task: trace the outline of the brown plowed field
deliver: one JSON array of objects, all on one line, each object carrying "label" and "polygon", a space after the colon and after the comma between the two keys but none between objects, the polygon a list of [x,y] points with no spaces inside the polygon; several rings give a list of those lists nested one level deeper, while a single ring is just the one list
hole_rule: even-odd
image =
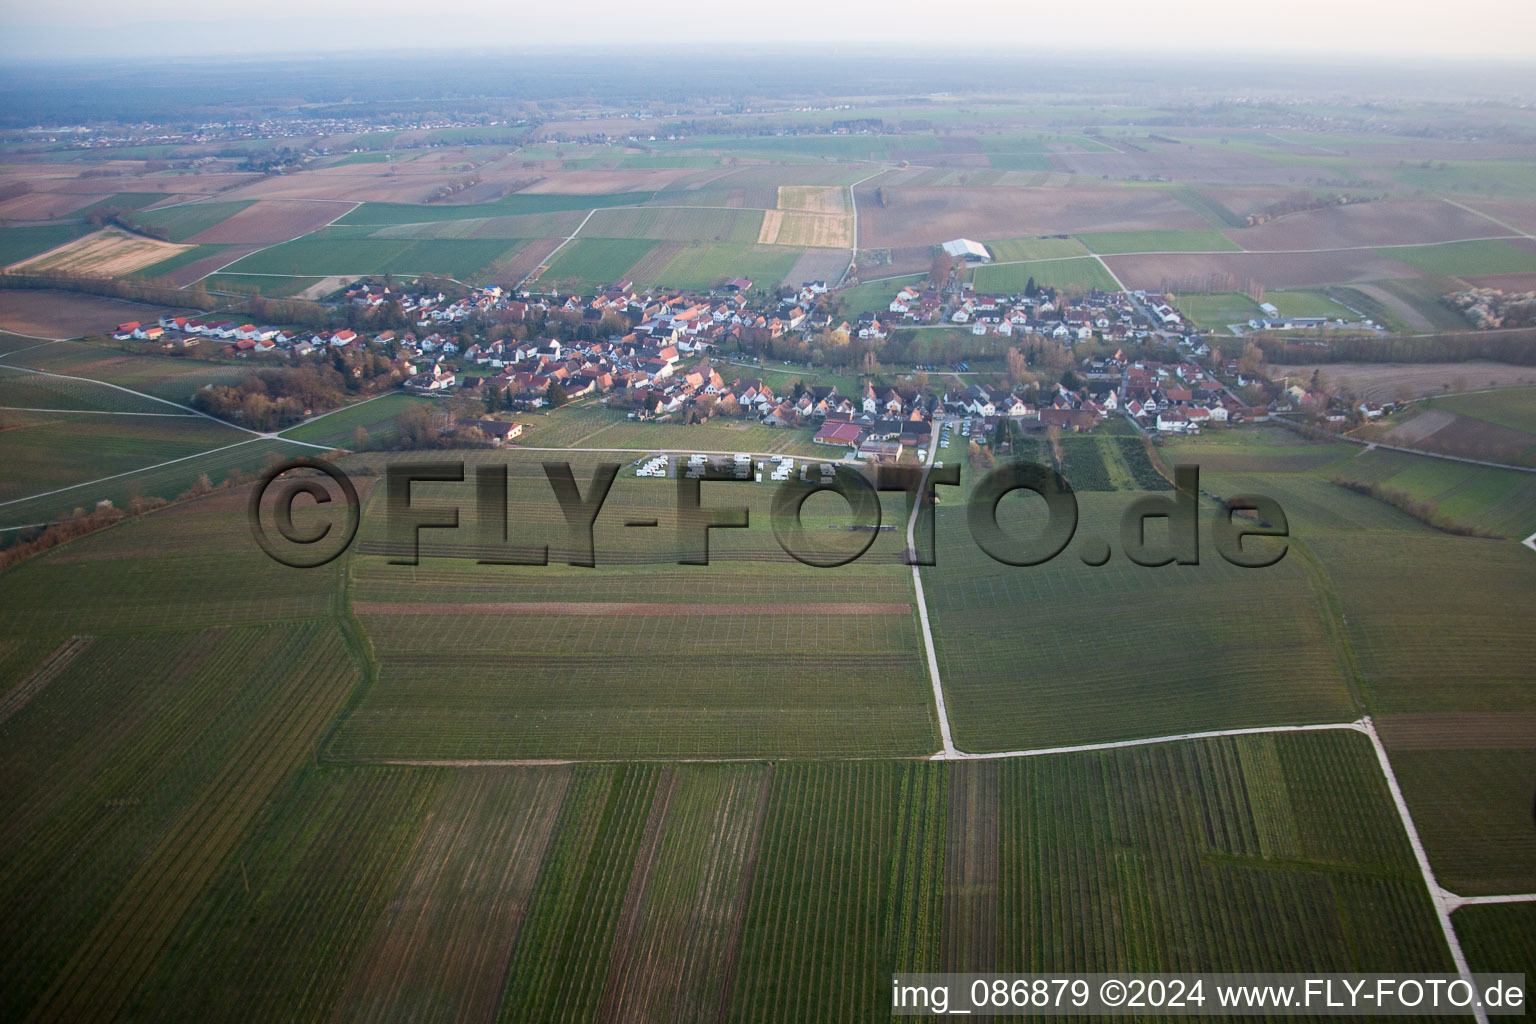
[{"label": "brown plowed field", "polygon": [[909,603],[864,603],[820,602],[781,604],[713,604],[618,602],[500,602],[456,604],[401,602],[355,602],[354,609],[358,615],[479,614],[499,615],[506,614],[570,616],[675,616],[702,617],[752,615],[827,615],[831,616],[910,615],[913,609]]},{"label": "brown plowed field", "polygon": [[[1237,184],[1301,184],[1316,173],[1311,168],[1281,165],[1254,154],[1225,150],[1209,145],[1164,145],[1141,138],[1133,141],[1146,152],[1082,152],[1053,154],[1051,161],[1064,171],[1097,178],[1106,174],[1112,179],[1130,179],[1138,175],[1143,179],[1162,177],[1177,181]],[[1110,135],[1103,140],[1107,145],[1120,146],[1119,141]]]},{"label": "brown plowed field", "polygon": [[1394,278],[1414,278],[1422,275],[1414,268],[1367,249],[1338,252],[1289,254],[1232,253],[1209,254],[1176,253],[1135,256],[1106,256],[1105,260],[1119,279],[1130,289],[1157,289],[1166,286],[1178,290],[1177,282],[1200,281],[1215,275],[1232,274],[1240,287],[1250,279],[1274,289],[1323,286],[1331,284]]},{"label": "brown plowed field", "polygon": [[[824,281],[830,286],[834,284],[848,265],[849,253],[845,250],[810,249],[802,254],[781,281],[783,285],[798,286],[804,282],[819,280]],[[875,276],[884,276],[883,272]]]},{"label": "brown plowed field", "polygon": [[564,194],[603,194],[634,191],[655,191],[660,189],[696,186],[723,173],[719,171],[701,171],[696,168],[643,168],[645,169],[583,170],[561,171],[545,174],[542,180],[521,191],[531,194],[559,193]]},{"label": "brown plowed field", "polygon": [[[1472,200],[1464,202],[1466,205],[1489,215],[1522,231],[1536,234],[1536,202],[1516,200]],[[1498,226],[1489,221],[1489,226],[1496,229]]]},{"label": "brown plowed field", "polygon": [[66,338],[110,331],[116,324],[132,320],[150,322],[169,312],[194,313],[194,310],[140,304],[124,300],[64,291],[0,290],[0,329],[41,337]]},{"label": "brown plowed field", "polygon": [[177,287],[186,287],[247,255],[260,249],[261,245],[251,244],[229,248],[187,264],[157,278],[157,282]]},{"label": "brown plowed field", "polygon": [[1497,224],[1438,199],[1375,202],[1329,207],[1289,214],[1254,228],[1229,229],[1227,235],[1246,250],[1320,249],[1336,247],[1431,243],[1506,234]]},{"label": "brown plowed field", "polygon": [[8,221],[45,220],[65,216],[106,197],[110,194],[51,192],[34,192],[0,202],[0,218]]},{"label": "brown plowed field", "polygon": [[1447,386],[1454,387],[1457,379],[1464,379],[1471,388],[1485,387],[1493,380],[1497,387],[1536,383],[1536,368],[1484,362],[1385,364],[1339,363],[1295,366],[1271,365],[1270,370],[1273,375],[1309,379],[1315,369],[1320,369],[1329,380],[1335,383],[1345,379],[1362,400],[1380,402],[1395,401],[1399,386],[1407,388],[1411,397],[1443,394]]},{"label": "brown plowed field", "polygon": [[1514,293],[1536,291],[1536,274],[1504,274],[1461,278],[1476,287],[1491,288]]},{"label": "brown plowed field", "polygon": [[351,207],[345,203],[329,202],[269,200],[256,203],[188,239],[196,243],[233,244],[244,243],[272,244],[289,240],[316,230],[348,212]]},{"label": "brown plowed field", "polygon": [[516,252],[495,277],[497,283],[516,283],[540,265],[554,248],[564,239],[560,238],[539,238],[531,241]]},{"label": "brown plowed field", "polygon": [[385,202],[420,203],[449,181],[448,175],[437,173],[410,173],[403,169],[395,175],[366,168],[381,168],[387,165],[344,165],[340,167],[318,169],[299,174],[266,178],[230,192],[220,198],[229,200],[252,199],[319,199]]},{"label": "brown plowed field", "polygon": [[1430,713],[1378,716],[1375,721],[1384,745],[1391,749],[1536,749],[1536,713],[1500,711],[1492,712]]},{"label": "brown plowed field", "polygon": [[876,189],[861,186],[856,192],[859,215],[859,244],[865,248],[933,245],[956,237],[999,238],[1093,231],[1153,229],[1205,229],[1210,226],[1201,216],[1177,199],[1157,191],[1125,189],[1044,189],[884,188],[885,206],[876,201]]}]

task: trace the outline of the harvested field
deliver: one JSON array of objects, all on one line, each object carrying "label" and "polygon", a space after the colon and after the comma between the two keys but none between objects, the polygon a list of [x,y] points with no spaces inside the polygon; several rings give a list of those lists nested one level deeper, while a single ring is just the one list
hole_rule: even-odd
[{"label": "harvested field", "polygon": [[1329,207],[1287,214],[1260,226],[1227,230],[1227,235],[1247,250],[1285,250],[1443,242],[1507,233],[1488,220],[1439,199],[1402,201],[1381,201]]},{"label": "harvested field", "polygon": [[95,277],[123,276],[186,251],[190,247],[156,240],[112,228],[106,228],[6,268],[29,273],[64,273]]},{"label": "harvested field", "polygon": [[932,266],[935,249],[933,245],[923,245],[877,250],[881,262],[872,262],[868,254],[871,250],[867,247],[861,247],[860,254],[861,277],[868,279],[920,273],[926,274]]},{"label": "harvested field", "polygon": [[1104,231],[1208,228],[1207,221],[1185,204],[1160,191],[1121,189],[1001,189],[883,187],[884,206],[877,201],[875,187],[859,187],[860,244],[870,247],[897,247],[935,244],[959,236],[986,238],[1071,234],[1083,231]]},{"label": "harvested field", "polygon": [[108,332],[119,323],[131,320],[152,321],[167,313],[193,313],[195,310],[145,305],[124,300],[80,293],[51,290],[0,290],[0,328],[25,334],[51,338],[70,338],[92,333]]},{"label": "harvested field", "polygon": [[344,276],[330,276],[322,278],[314,284],[306,288],[297,294],[297,298],[315,301],[322,299],[327,295],[340,289],[349,283],[350,278]]},{"label": "harvested field", "polygon": [[840,187],[816,186],[779,186],[776,208],[783,210],[796,210],[810,213],[836,215],[850,214],[849,199],[847,189]]},{"label": "harvested field", "polygon": [[840,278],[848,264],[849,254],[841,250],[807,249],[794,264],[782,279],[781,284],[785,285],[798,286],[803,282],[820,280],[832,285]]},{"label": "harvested field", "polygon": [[1229,253],[1207,254],[1179,253],[1132,256],[1106,256],[1105,260],[1127,288],[1163,289],[1177,292],[1204,290],[1212,280],[1222,285],[1214,290],[1228,290],[1252,280],[1274,289],[1303,288],[1385,278],[1417,276],[1417,271],[1376,251],[1368,249],[1351,251],[1289,254],[1255,253]]},{"label": "harvested field", "polygon": [[846,248],[852,245],[852,217],[841,215],[827,215],[778,210],[765,211],[757,240],[758,244],[771,244],[804,247]]},{"label": "harvested field", "polygon": [[1383,743],[1390,749],[1536,749],[1536,713],[1499,711],[1426,714],[1399,714],[1378,716],[1375,721]]},{"label": "harvested field", "polygon": [[1272,373],[1308,380],[1314,370],[1320,370],[1333,384],[1345,379],[1361,398],[1368,401],[1387,402],[1395,400],[1401,387],[1411,397],[1439,395],[1463,381],[1471,388],[1493,386],[1504,387],[1536,383],[1536,368],[1485,362],[1386,364],[1370,363],[1337,363],[1310,365],[1277,365],[1270,368]]},{"label": "harvested field", "polygon": [[328,224],[354,207],[340,203],[271,200],[259,202],[236,213],[225,220],[191,237],[188,241],[199,243],[250,243],[273,244],[301,236]]},{"label": "harvested field", "polygon": [[886,602],[841,603],[837,602],[799,602],[792,604],[705,604],[667,602],[506,602],[445,604],[439,603],[402,603],[361,601],[354,604],[355,613],[362,615],[440,615],[446,613],[471,615],[624,616],[670,616],[707,617],[749,615],[833,615],[837,616],[912,615],[912,606],[906,603]]}]

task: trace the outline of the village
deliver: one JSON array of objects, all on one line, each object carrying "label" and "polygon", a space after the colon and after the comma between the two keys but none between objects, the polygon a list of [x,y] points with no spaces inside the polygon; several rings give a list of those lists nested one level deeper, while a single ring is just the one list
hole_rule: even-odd
[{"label": "village", "polygon": [[[977,293],[968,282],[937,290],[908,283],[895,289],[886,313],[840,317],[829,286],[819,280],[765,299],[741,278],[707,294],[651,294],[620,282],[593,295],[541,296],[484,286],[453,297],[365,279],[344,289],[339,305],[362,323],[383,311],[406,328],[297,330],[217,318],[166,315],[154,323],[120,322],[112,337],[182,354],[206,342],[232,357],[297,362],[324,357],[388,360],[389,380],[410,393],[477,398],[487,412],[473,423],[495,445],[512,443],[524,428],[511,417],[582,401],[599,402],[639,422],[697,422],[715,417],[743,419],[769,426],[814,429],[813,442],[859,460],[883,462],[926,457],[936,421],[963,420],[962,435],[984,446],[1006,419],[1025,430],[1089,432],[1111,417],[1125,417],[1147,435],[1195,433],[1209,427],[1267,420],[1272,412],[1306,408],[1328,421],[1381,415],[1381,407],[1341,411],[1330,397],[1300,384],[1267,381],[1255,369],[1212,348],[1213,339],[1191,328],[1161,292],[1092,290],[1074,295],[1033,287],[1012,295]],[[1010,356],[1008,373],[972,372],[968,363],[916,367],[903,384],[871,383],[846,392],[809,374],[791,387],[776,388],[761,376],[739,375],[738,369],[768,364],[753,352],[759,344],[798,338],[818,346],[878,345],[897,329],[941,329],[1007,341],[1013,352],[1053,352],[1051,365],[1066,368],[1058,377],[1021,371]],[[964,386],[943,390],[930,386],[929,370]],[[1127,354],[1178,351],[1177,361]]]}]

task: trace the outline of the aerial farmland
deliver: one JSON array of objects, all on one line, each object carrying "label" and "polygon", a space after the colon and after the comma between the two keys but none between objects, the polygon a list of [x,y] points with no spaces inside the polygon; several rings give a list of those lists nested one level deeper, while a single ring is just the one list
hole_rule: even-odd
[{"label": "aerial farmland", "polygon": [[56,91],[0,80],[0,462],[0,1019],[15,1020],[867,1021],[892,1017],[894,977],[1210,974],[1535,976],[1536,780],[1536,310],[1536,86],[1525,69],[1337,69],[1338,81],[1275,65],[1241,91],[1218,69],[1025,68],[998,58],[947,72],[924,63],[771,61],[710,59],[664,70],[536,53],[512,66],[380,69],[351,54],[262,76],[170,60],[150,91],[140,69],[102,70],[122,96],[59,64]]}]

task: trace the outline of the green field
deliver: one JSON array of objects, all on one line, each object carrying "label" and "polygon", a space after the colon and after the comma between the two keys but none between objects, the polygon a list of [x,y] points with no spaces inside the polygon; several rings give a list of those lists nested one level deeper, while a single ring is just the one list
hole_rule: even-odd
[{"label": "green field", "polygon": [[752,280],[763,287],[775,287],[791,270],[802,251],[791,247],[735,243],[690,244],[657,275],[657,283],[668,287],[703,289],[713,287],[722,279],[741,277]]},{"label": "green field", "polygon": [[[269,462],[317,452],[284,442],[259,438],[242,433],[225,444],[230,445],[151,469],[136,471],[108,480],[70,485],[56,492],[0,505],[0,528],[14,528],[53,522],[69,517],[75,509],[92,510],[100,501],[111,501],[118,509],[127,509],[134,498],[171,500],[193,488],[205,474],[215,486],[238,474],[248,475],[260,472]],[[8,543],[10,535],[0,535]]]},{"label": "green field", "polygon": [[187,456],[240,441],[250,435],[199,416],[123,416],[0,411],[0,459],[8,468],[0,487],[0,505],[8,505],[33,495]]},{"label": "green field", "polygon": [[1528,978],[1536,974],[1536,903],[1526,902],[1491,906],[1470,906],[1459,909],[1453,917],[1465,953],[1473,971],[1525,973]]},{"label": "green field", "polygon": [[665,241],[753,243],[757,240],[763,217],[761,210],[740,210],[705,208],[664,208],[649,207],[634,209],[613,209],[596,211],[581,230],[582,238],[652,239]]},{"label": "green field", "polygon": [[1249,320],[1263,317],[1263,312],[1249,296],[1238,292],[1218,292],[1214,293],[1186,293],[1177,296],[1173,301],[1178,311],[1198,326],[1213,331],[1224,332],[1228,324],[1246,324]]},{"label": "green field", "polygon": [[[1349,727],[955,763],[926,761],[939,741],[910,571],[887,533],[855,564],[821,571],[788,560],[769,531],[771,484],[706,482],[705,507],[748,509],[750,528],[710,533],[710,566],[678,565],[674,481],[619,476],[595,528],[596,569],[566,565],[565,523],[540,466],[553,452],[475,452],[470,466],[509,470],[508,540],[481,531],[469,483],[417,485],[413,504],[462,509],[459,532],[423,532],[420,565],[393,565],[383,493],[363,474],[363,528],[346,556],[322,570],[285,570],[255,550],[240,486],[79,539],[0,575],[0,748],[11,784],[0,798],[0,895],[29,926],[0,956],[5,1015],[67,1020],[103,1006],[154,1018],[587,1020],[613,1010],[653,1019],[884,1019],[891,970],[1447,970],[1448,956],[1369,740]],[[1160,481],[1141,439],[1126,433],[1061,437],[1061,467],[1077,488],[1082,517],[1072,548],[1048,565],[1017,569],[990,560],[968,536],[964,491],[941,490],[938,565],[922,571],[952,731],[965,751],[1021,750],[1212,729],[1376,719],[1441,883],[1463,894],[1530,890],[1529,740],[1491,746],[1457,714],[1536,713],[1532,638],[1507,624],[1533,587],[1516,544],[1445,535],[1327,478],[1386,454],[1265,429],[1219,430],[1159,447],[1162,462],[1199,464],[1207,492],[1270,494],[1288,514],[1291,552],[1271,569],[1237,570],[1214,555],[1203,501],[1201,565],[1142,568],[1125,560],[1117,524],[1128,502]],[[804,430],[636,423],[581,402],[530,421],[527,445],[643,449],[809,447]],[[1458,910],[1474,963],[1509,963],[1522,911]],[[381,423],[416,399],[389,395],[296,430],[321,444]],[[812,501],[804,522],[819,548],[853,544],[840,505]],[[1397,469],[1457,489],[1457,465],[1396,455]],[[104,349],[75,342],[46,357],[59,367],[103,363]],[[553,566],[480,564],[548,543]],[[282,441],[252,440],[221,457],[301,453]],[[1076,557],[1097,537],[1115,546],[1110,564],[1090,569]],[[372,453],[343,461],[352,471],[428,457]],[[1018,441],[1019,457],[1049,459],[1053,444],[1035,433]],[[1506,392],[1486,414],[1522,423],[1518,392]],[[113,373],[195,362],[124,356]],[[583,492],[598,453],[571,456]],[[899,523],[905,498],[891,493],[883,511]],[[957,440],[938,457],[964,461]]]},{"label": "green field", "polygon": [[579,281],[583,287],[589,288],[617,283],[623,278],[627,271],[644,257],[657,243],[647,239],[611,238],[594,238],[580,237],[564,245],[550,262],[541,276],[542,281],[551,284],[572,280]]},{"label": "green field", "polygon": [[1218,251],[1240,251],[1240,247],[1219,231],[1211,230],[1147,230],[1085,233],[1075,236],[1094,253],[1105,254]]},{"label": "green field", "polygon": [[[679,565],[674,485],[621,474],[608,497],[616,509],[657,516],[661,530],[638,538],[617,519],[599,523],[594,543],[600,572],[564,566],[564,521],[534,455],[484,457],[509,467],[516,549],[550,544],[556,566],[517,568],[475,565],[486,549],[461,533],[444,539],[416,570],[389,564],[381,502],[374,501],[359,540],[354,606],[380,665],[379,676],[327,744],[327,758],[350,763],[405,758],[582,756],[593,757],[766,756],[769,752],[924,753],[935,743],[906,576],[895,562],[896,539],[887,537],[886,554],[848,567],[835,588],[810,597],[802,566],[780,551],[766,522],[773,488],[749,481],[710,499],[744,504],[757,528],[713,532],[709,567]],[[670,650],[712,659],[729,652],[732,672],[679,675],[668,668]],[[451,652],[432,655],[434,640],[449,623],[466,632]],[[414,578],[409,605],[395,601],[402,573]],[[598,456],[581,454],[574,474],[585,482]],[[575,617],[551,609],[547,602],[575,603]],[[555,691],[540,682],[557,672],[566,681]],[[497,666],[508,657],[523,668],[510,676]],[[835,664],[835,686],[813,666]],[[686,607],[693,614],[669,615],[668,607]]]},{"label": "green field", "polygon": [[1321,317],[1351,320],[1357,319],[1355,312],[1320,292],[1304,291],[1290,292],[1274,291],[1265,293],[1265,301],[1275,306],[1282,317]]},{"label": "green field", "polygon": [[1422,457],[1377,449],[1339,464],[1329,476],[1348,481],[1382,487],[1423,503],[1461,525],[1518,540],[1536,532],[1536,517],[1531,510],[1536,499],[1536,474],[1524,473]]},{"label": "green field", "polygon": [[1529,161],[1511,160],[1439,161],[1432,167],[1410,167],[1393,169],[1392,176],[1403,184],[1436,194],[1458,194],[1480,197],[1493,195],[1524,197],[1536,193],[1536,165]]},{"label": "green field", "polygon": [[253,201],[242,201],[193,203],[144,212],[137,215],[136,220],[144,224],[164,228],[172,242],[182,242],[199,233],[218,224],[252,205]]},{"label": "green field", "polygon": [[[1536,973],[1536,903],[1467,904],[1462,899],[1535,893],[1536,553],[1536,387],[1495,387],[1531,373],[1487,363],[1380,364],[1425,337],[1359,352],[1335,330],[1288,335],[1343,394],[1439,393],[1333,438],[1278,420],[1153,438],[1119,414],[1085,432],[1006,422],[978,444],[947,417],[932,458],[963,471],[932,508],[937,564],[907,565],[907,495],[879,493],[880,530],[855,527],[836,495],[812,495],[790,521],[775,481],[701,482],[698,518],[739,514],[744,528],[699,529],[685,481],[636,476],[649,454],[702,452],[844,462],[847,450],[747,418],[636,420],[596,396],[512,416],[524,429],[505,446],[458,450],[435,428],[404,452],[399,419],[469,417],[466,396],[386,390],[269,437],[190,413],[198,388],[236,383],[287,358],[239,358],[211,340],[178,353],[97,333],[165,309],[100,296],[11,292],[13,326],[67,342],[0,334],[0,1021],[309,1022],[888,1022],[893,972],[1450,972],[1446,914],[1473,970]],[[1443,198],[1532,230],[1536,111],[1479,81],[1430,101],[1350,98],[1380,70],[1342,65],[1329,97],[1296,95],[1199,65],[1153,106],[1123,102],[1137,70],[1062,78],[1021,48],[1011,98],[986,61],[836,59],[808,78],[785,58],[735,90],[704,87],[713,56],[675,47],[612,56],[656,74],[649,100],[618,71],[510,56],[461,94],[397,58],[359,77],[334,62],[299,69],[251,101],[274,138],[232,139],[219,74],[140,60],[145,96],[102,94],[97,105],[156,104],[193,71],[208,87],[208,142],[127,146],[49,128],[50,92],[0,146],[6,208],[30,217],[108,196],[45,227],[0,228],[0,268],[76,237],[91,212],[200,197],[141,217],[184,242],[269,194],[348,203],[338,223],[250,254],[206,287],[288,298],[324,280],[448,273],[465,286],[520,279],[541,256],[537,290],[634,281],[672,294],[743,276],[769,304],[781,282],[892,274],[828,294],[832,322],[886,309],[902,284],[921,282],[942,237],[986,238],[995,262],[959,270],[982,292],[1110,289],[1124,253],[1167,253],[1167,281],[1196,279],[1202,258],[1306,280],[1307,258],[1241,254],[1243,222],[1317,226],[1317,284],[1169,297],[1231,359],[1245,346],[1224,329],[1264,315],[1375,320],[1397,334],[1467,328],[1441,298],[1473,278],[1536,274],[1527,239],[1421,244],[1450,236],[1516,234]],[[725,380],[760,378],[785,397],[802,385],[909,386],[932,363],[927,388],[1032,387],[1037,405],[1120,342],[1053,347],[951,324],[908,329],[844,366],[789,364],[795,338],[721,337],[707,361]],[[1006,545],[1038,535],[1042,500],[1020,492],[981,507],[976,486],[993,461],[1055,468],[1072,484],[1078,515],[1065,549],[1044,564],[1008,565],[983,551],[971,523],[995,510]],[[1126,517],[1144,499],[1175,504],[1174,467],[1198,466],[1196,564],[1136,565]],[[360,528],[347,537],[342,502],[301,493],[288,517],[252,500],[263,468],[326,454],[358,488]],[[758,245],[765,211],[859,182],[860,237],[838,248],[793,216],[780,245]],[[1241,494],[1273,499],[1288,536],[1241,545],[1285,556],[1264,569],[1227,562],[1217,538]],[[475,336],[568,340],[568,316],[536,307],[452,325]],[[563,463],[588,501],[600,466],[618,465],[585,549],[569,494],[549,481]],[[324,566],[291,569],[262,553],[320,535],[347,542]],[[277,121],[302,125],[460,125],[278,138]],[[135,276],[152,279],[236,247],[194,245]],[[1144,366],[1191,358],[1155,336],[1123,345]],[[821,569],[782,550],[793,527],[804,550],[862,557]],[[137,513],[66,540],[104,500]],[[410,198],[476,180],[444,202],[353,203],[360,194]],[[922,37],[923,24],[894,12],[867,25]],[[338,306],[332,321],[375,333],[382,321]],[[1171,554],[1170,522],[1152,519],[1144,544]],[[278,174],[251,173],[284,150],[298,158]],[[608,40],[635,20],[591,24]]]},{"label": "green field", "polygon": [[1475,394],[1453,395],[1435,399],[1433,403],[1434,408],[1481,420],[1536,436],[1536,388],[1509,388]]},{"label": "green field", "polygon": [[401,240],[332,238],[323,231],[262,250],[235,262],[226,268],[230,273],[271,274],[305,277],[317,277],[334,275],[407,274],[433,273],[466,279],[501,258],[508,256],[523,244],[509,239],[441,239]]},{"label": "green field", "polygon": [[1022,292],[1032,277],[1039,286],[1070,290],[1102,289],[1111,291],[1118,290],[1115,280],[1101,262],[1095,258],[1077,258],[1034,260],[1020,263],[980,266],[974,271],[973,281],[978,291]]},{"label": "green field", "polygon": [[1016,238],[985,242],[995,260],[1002,262],[1069,258],[1087,254],[1088,250],[1081,242],[1074,238]]},{"label": "green field", "polygon": [[391,154],[379,152],[361,152],[349,154],[333,162],[328,166],[339,166],[361,164],[368,164],[389,163],[392,158]]},{"label": "green field", "polygon": [[628,193],[581,195],[513,193],[492,202],[469,205],[423,205],[388,203],[364,203],[337,220],[342,225],[376,225],[381,226],[422,223],[434,221],[545,213],[642,204],[652,198],[653,192],[629,192]]},{"label": "green field", "polygon": [[[678,450],[797,454],[830,457],[827,450],[810,442],[812,430],[768,427],[752,421],[718,417],[704,423],[687,425],[675,422],[638,423],[628,420],[625,413],[584,401],[558,410],[521,417],[529,426],[519,442],[532,447],[573,447],[606,448],[637,451]],[[722,376],[728,381],[738,376],[745,379],[771,376],[758,368],[726,364],[721,367]],[[787,378],[792,388],[793,380],[803,376],[790,372]]]},{"label": "green field", "polygon": [[335,411],[311,422],[283,431],[281,436],[311,443],[330,444],[351,449],[358,426],[368,431],[372,442],[387,441],[394,433],[394,418],[406,409],[418,405],[433,409],[438,403],[430,398],[397,393],[388,393],[381,397]]},{"label": "green field", "polygon": [[1427,272],[1448,277],[1527,273],[1536,272],[1536,252],[1517,247],[1507,241],[1494,239],[1418,246],[1399,246],[1377,250],[1381,254]]},{"label": "green field", "polygon": [[439,220],[378,226],[350,224],[330,227],[326,234],[341,237],[396,238],[498,238],[515,239],[563,237],[570,235],[583,221],[585,214],[580,210],[559,211]]},{"label": "green field", "polygon": [[[1078,495],[1080,519],[1074,546],[1046,565],[1022,568],[997,563],[976,547],[967,528],[963,503],[939,508],[939,565],[924,576],[955,741],[962,750],[981,751],[1063,745],[1250,725],[1352,720],[1357,714],[1348,677],[1328,640],[1337,626],[1319,613],[1314,583],[1299,562],[1288,558],[1261,573],[1268,615],[1228,617],[1230,595],[1260,573],[1231,566],[1208,550],[1200,565],[1148,568],[1132,564],[1120,552],[1119,522],[1132,495],[1085,490]],[[1080,451],[1063,469],[1073,487],[1105,487],[1107,470]],[[1078,559],[1096,541],[1107,541],[1116,555],[1107,565],[1090,569]],[[1082,681],[1093,665],[1133,664],[1135,671],[1104,671],[1086,693]],[[1277,675],[1271,666],[1283,656],[1287,671]]]},{"label": "green field", "polygon": [[0,228],[0,267],[27,260],[73,240],[85,234],[87,230],[84,226],[72,224],[51,224],[44,226]]},{"label": "green field", "polygon": [[837,298],[844,302],[843,315],[850,316],[865,312],[887,313],[890,305],[899,290],[906,285],[923,286],[927,275],[911,275],[894,279],[863,283],[836,293]]},{"label": "green field", "polygon": [[[165,413],[186,411],[118,389],[127,388],[168,402],[187,404],[197,389],[208,384],[229,385],[252,372],[249,362],[135,353],[123,350],[110,342],[61,341],[19,354],[0,370],[0,404],[51,408]],[[23,373],[20,366],[81,379]],[[37,400],[49,394],[57,397]],[[104,387],[102,382],[120,387]]]}]

